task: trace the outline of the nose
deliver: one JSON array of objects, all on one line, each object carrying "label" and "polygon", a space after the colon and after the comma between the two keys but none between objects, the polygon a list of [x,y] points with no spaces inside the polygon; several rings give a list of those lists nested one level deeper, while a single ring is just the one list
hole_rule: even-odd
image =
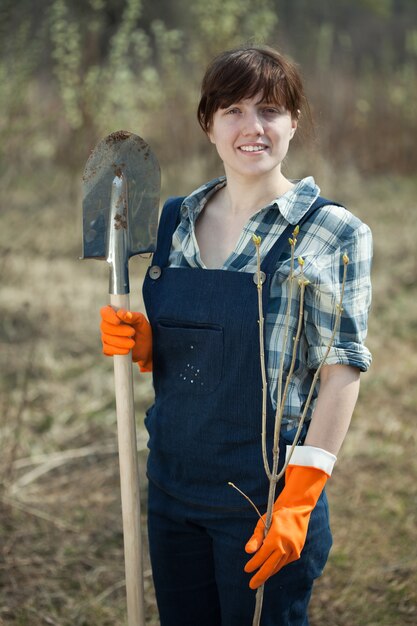
[{"label": "nose", "polygon": [[257,111],[248,111],[244,117],[242,129],[242,134],[247,135],[254,135],[259,136],[264,134],[264,130],[262,122],[259,116]]}]

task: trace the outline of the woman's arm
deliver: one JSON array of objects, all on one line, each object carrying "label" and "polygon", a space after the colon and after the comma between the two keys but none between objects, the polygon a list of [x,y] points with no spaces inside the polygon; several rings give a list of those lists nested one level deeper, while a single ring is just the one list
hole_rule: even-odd
[{"label": "woman's arm", "polygon": [[[332,466],[346,434],[357,398],[359,389],[359,369],[348,365],[325,365],[321,371],[321,383],[316,406],[306,440],[305,446],[296,446],[293,455],[299,458],[287,467],[285,478],[285,486],[274,505],[270,527],[266,536],[263,521],[259,521],[252,536],[245,547],[247,553],[251,554],[256,553],[245,566],[245,571],[251,573],[258,570],[250,580],[250,588],[255,589],[286,565],[299,558],[304,545],[311,513],[318,500],[331,471],[328,464]],[[327,470],[320,467],[324,455]]]},{"label": "woman's arm", "polygon": [[315,408],[307,436],[305,441],[305,445],[321,448],[337,456],[347,432],[358,396],[360,383],[360,372],[358,368],[347,365],[337,364],[333,365],[323,365],[320,374],[320,387]]}]

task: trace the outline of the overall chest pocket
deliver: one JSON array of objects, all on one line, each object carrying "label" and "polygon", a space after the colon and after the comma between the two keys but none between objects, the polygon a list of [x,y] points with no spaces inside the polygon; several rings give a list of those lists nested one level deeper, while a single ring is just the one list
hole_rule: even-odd
[{"label": "overall chest pocket", "polygon": [[204,395],[214,392],[221,380],[223,371],[224,347],[223,329],[221,326],[186,322],[166,319],[158,320],[154,329],[154,375],[155,387],[157,391],[165,391],[169,394],[175,391],[190,395]]}]

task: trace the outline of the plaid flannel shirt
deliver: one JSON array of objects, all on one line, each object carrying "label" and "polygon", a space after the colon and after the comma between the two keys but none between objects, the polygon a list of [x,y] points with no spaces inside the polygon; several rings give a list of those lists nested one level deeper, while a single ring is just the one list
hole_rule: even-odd
[{"label": "plaid flannel shirt", "polygon": [[[290,429],[296,426],[303,411],[315,372],[327,350],[334,329],[336,312],[341,293],[343,270],[342,254],[347,253],[349,258],[341,318],[325,364],[347,364],[366,372],[371,362],[371,354],[363,343],[367,332],[367,320],[371,299],[370,275],[372,254],[372,237],[369,227],[344,208],[329,204],[317,212],[312,220],[303,225],[297,237],[295,256],[304,258],[303,274],[309,282],[305,290],[303,328],[297,350],[295,368],[289,387],[284,409],[283,428]],[[261,237],[260,253],[262,261],[289,223],[295,226],[321,192],[311,176],[297,182],[292,189],[253,215],[246,224],[233,251],[220,269],[229,271],[256,272],[256,251],[252,239],[253,233]],[[277,384],[281,356],[284,352],[284,380],[290,366],[299,313],[299,289],[294,287],[287,345],[284,350],[285,321],[288,301],[290,264],[289,260],[278,265],[272,279],[267,309],[264,313],[266,334],[266,355],[268,386],[274,410],[276,406]],[[173,236],[169,262],[172,267],[204,268],[195,235],[195,221],[211,195],[227,183],[224,176],[203,185],[184,200],[181,209],[181,220]],[[306,418],[311,419],[319,386],[318,382]],[[295,274],[300,273],[301,267],[295,262]]]}]

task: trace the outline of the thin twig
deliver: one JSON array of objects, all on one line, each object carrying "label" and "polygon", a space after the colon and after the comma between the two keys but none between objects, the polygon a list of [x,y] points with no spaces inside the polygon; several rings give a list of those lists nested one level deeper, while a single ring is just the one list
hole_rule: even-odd
[{"label": "thin twig", "polygon": [[320,372],[327,359],[335,337],[339,323],[343,310],[342,304],[344,295],[347,272],[347,266],[349,262],[349,259],[346,253],[343,256],[344,267],[341,292],[339,302],[336,306],[336,313],[335,320],[331,336],[328,343],[325,353],[322,358],[314,375],[312,380],[307,398],[300,420],[297,431],[283,467],[278,478],[282,477],[290,461],[293,451],[297,444],[311,401]]},{"label": "thin twig", "polygon": [[20,510],[28,514],[32,515],[50,523],[62,530],[67,530],[72,532],[79,533],[80,528],[72,525],[52,516],[34,507],[26,505],[20,501],[16,500],[5,495],[2,495],[0,499],[4,504],[11,506]]},{"label": "thin twig", "polygon": [[108,587],[104,590],[92,600],[87,604],[99,604],[103,602],[106,598],[116,591],[120,589],[125,587],[126,585],[125,579],[119,581]]},{"label": "thin twig", "polygon": [[284,409],[289,387],[291,381],[295,366],[298,345],[301,334],[303,316],[304,296],[306,284],[306,280],[300,279],[299,283],[300,285],[300,302],[298,322],[296,334],[294,341],[293,349],[292,358],[284,389],[283,396],[281,402],[281,407],[280,411],[283,416]]},{"label": "thin twig", "polygon": [[[272,519],[273,506],[275,499],[276,486],[278,481],[279,449],[279,441],[284,408],[283,401],[282,388],[285,358],[289,334],[290,318],[293,296],[294,260],[295,255],[296,235],[298,235],[299,229],[298,224],[293,231],[293,237],[289,239],[291,250],[290,264],[288,301],[285,320],[284,333],[277,386],[277,403],[275,415],[273,451],[273,459],[272,474],[270,482],[266,518],[266,528],[265,535],[269,529]],[[293,345],[292,354],[296,353],[296,346]]]},{"label": "thin twig", "polygon": [[284,335],[278,375],[275,422],[273,450],[274,454],[274,462],[275,469],[271,470],[273,474],[276,473],[278,465],[279,437],[282,419],[282,412],[281,408],[282,402],[282,385],[284,365],[289,332],[290,316],[292,304],[293,292],[294,255],[296,241],[296,236],[299,231],[299,227],[297,225],[293,232],[293,237],[289,239],[289,242],[291,247],[290,270],[288,279],[289,287],[284,329]]},{"label": "thin twig", "polygon": [[259,344],[260,350],[260,359],[262,383],[262,454],[265,472],[269,480],[271,477],[271,471],[268,460],[266,442],[267,418],[267,399],[268,387],[265,362],[264,331],[264,320],[262,294],[263,286],[261,276],[260,249],[261,237],[253,235],[253,241],[256,247],[257,261],[257,279],[258,301]]},{"label": "thin twig", "polygon": [[232,487],[236,490],[249,502],[256,512],[264,524],[265,525],[264,519],[263,519],[262,515],[257,507],[251,499],[241,490],[233,483],[228,481],[228,485]]},{"label": "thin twig", "polygon": [[48,455],[43,455],[45,461],[24,474],[9,486],[9,491],[12,495],[37,480],[42,476],[59,467],[74,460],[96,455],[117,454],[117,447],[114,443],[106,447],[102,446],[87,446],[83,448],[68,450]]},{"label": "thin twig", "polygon": [[13,464],[13,469],[18,470],[37,465],[47,464],[52,462],[69,461],[82,457],[92,455],[111,454],[114,450],[117,451],[117,447],[112,439],[109,443],[105,443],[101,445],[90,445],[77,448],[73,448],[50,453],[36,454],[32,456],[24,457],[15,460]]}]

